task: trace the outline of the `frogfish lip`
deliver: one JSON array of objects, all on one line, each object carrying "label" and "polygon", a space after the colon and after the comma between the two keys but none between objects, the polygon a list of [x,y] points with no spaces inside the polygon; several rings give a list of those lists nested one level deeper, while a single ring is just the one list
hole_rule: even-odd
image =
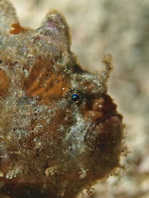
[{"label": "frogfish lip", "polygon": [[115,111],[115,112],[108,113],[103,116],[103,118],[95,119],[97,120],[92,120],[91,124],[89,126],[85,137],[85,141],[88,146],[93,150],[98,147],[100,153],[102,151],[107,152],[111,150],[109,149],[112,149],[120,147],[122,135],[122,130],[123,126],[122,121],[122,116]]},{"label": "frogfish lip", "polygon": [[111,172],[114,168],[119,167],[120,167],[120,156],[122,149],[122,137],[123,133],[122,132],[123,130],[122,119],[121,115],[117,114],[113,114],[110,116],[101,121],[99,120],[94,121],[90,126],[86,134],[85,141],[89,151],[90,160],[94,160],[94,164],[92,164],[92,169],[90,170],[97,170],[95,171],[91,171],[90,174],[91,177],[100,178],[104,177],[106,174]]},{"label": "frogfish lip", "polygon": [[95,162],[90,165],[92,166],[88,165],[88,170],[90,170],[87,175],[87,177],[92,178],[103,178],[113,170],[118,167],[120,167],[120,159],[122,148],[123,127],[122,116],[116,112],[116,106],[113,104],[108,104],[109,106],[107,107],[114,107],[112,108],[105,108],[101,117],[99,116],[100,117],[95,116],[94,118],[90,119],[90,123],[87,130],[85,135],[84,142],[86,146],[86,152],[90,160]]}]

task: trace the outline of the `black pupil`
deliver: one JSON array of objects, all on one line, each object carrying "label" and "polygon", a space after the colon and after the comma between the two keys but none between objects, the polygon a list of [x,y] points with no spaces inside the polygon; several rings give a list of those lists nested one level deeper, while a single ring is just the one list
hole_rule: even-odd
[{"label": "black pupil", "polygon": [[79,100],[79,95],[77,94],[72,94],[72,96],[71,97],[74,102],[78,102]]}]

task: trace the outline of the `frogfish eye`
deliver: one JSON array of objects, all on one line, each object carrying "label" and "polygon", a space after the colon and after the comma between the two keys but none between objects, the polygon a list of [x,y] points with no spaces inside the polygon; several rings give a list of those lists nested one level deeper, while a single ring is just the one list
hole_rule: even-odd
[{"label": "frogfish eye", "polygon": [[75,92],[71,94],[71,100],[75,103],[79,103],[81,100],[81,94],[77,92]]},{"label": "frogfish eye", "polygon": [[71,97],[72,101],[75,101],[73,102],[78,103],[80,99],[79,95],[77,94],[72,94]]}]

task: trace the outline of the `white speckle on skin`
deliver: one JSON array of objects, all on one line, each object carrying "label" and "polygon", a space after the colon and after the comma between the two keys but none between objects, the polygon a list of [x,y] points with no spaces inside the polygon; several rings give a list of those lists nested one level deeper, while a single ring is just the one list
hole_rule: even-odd
[{"label": "white speckle on skin", "polygon": [[0,171],[0,177],[4,177],[4,175],[2,171]]},{"label": "white speckle on skin", "polygon": [[53,176],[57,171],[57,166],[51,166],[53,167],[48,167],[45,171],[45,173],[46,177],[51,176]]},{"label": "white speckle on skin", "polygon": [[83,118],[79,112],[76,112],[74,116],[75,116],[76,121],[74,125],[72,126],[71,127],[69,132],[66,136],[66,137],[65,141],[69,142],[70,140],[71,144],[69,147],[69,154],[71,154],[73,156],[78,155],[78,152],[81,153],[83,152],[85,148],[84,139],[86,135],[88,128],[90,124],[91,123],[87,123]]},{"label": "white speckle on skin", "polygon": [[6,175],[6,179],[10,179],[15,178],[20,172],[21,174],[21,167],[17,167],[7,173]]},{"label": "white speckle on skin", "polygon": [[87,172],[90,170],[81,168],[81,171],[79,172],[80,174],[79,178],[82,179],[83,179],[87,176]]}]

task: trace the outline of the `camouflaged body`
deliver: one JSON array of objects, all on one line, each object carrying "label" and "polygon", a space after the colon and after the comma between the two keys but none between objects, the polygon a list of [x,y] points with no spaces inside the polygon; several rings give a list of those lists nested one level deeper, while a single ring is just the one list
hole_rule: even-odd
[{"label": "camouflaged body", "polygon": [[[117,113],[115,104],[107,93],[107,80],[109,76],[111,68],[111,56],[107,55],[103,60],[105,69],[99,74],[92,74],[82,69],[78,64],[75,56],[70,50],[71,39],[68,26],[63,16],[56,11],[50,12],[37,30],[21,27],[16,16],[13,6],[6,0],[0,0],[0,110],[0,197],[17,198],[23,197],[28,198],[43,198],[74,197],[84,188],[93,184],[96,180],[107,176],[115,168],[119,166],[119,160],[121,151],[122,129],[122,117]],[[72,97],[74,94],[79,98],[75,102]]]}]

